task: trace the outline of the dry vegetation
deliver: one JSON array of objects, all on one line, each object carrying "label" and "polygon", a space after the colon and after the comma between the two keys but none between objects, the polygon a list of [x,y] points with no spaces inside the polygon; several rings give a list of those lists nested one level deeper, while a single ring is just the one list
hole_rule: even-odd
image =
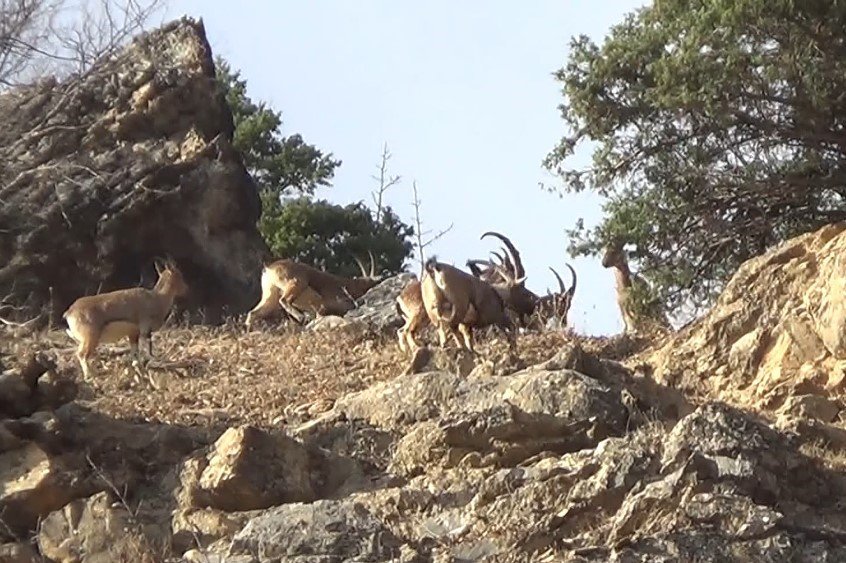
[{"label": "dry vegetation", "polygon": [[[248,333],[241,326],[232,323],[219,327],[167,327],[154,334],[154,359],[146,366],[132,365],[127,344],[102,345],[94,361],[99,373],[93,382],[85,385],[73,354],[74,345],[61,329],[19,338],[4,337],[0,343],[0,353],[5,367],[12,367],[32,352],[45,352],[55,357],[59,372],[81,384],[78,400],[107,415],[130,421],[152,421],[192,425],[249,423],[264,427],[285,423],[297,423],[329,409],[336,398],[399,375],[407,366],[410,359],[399,351],[394,334],[375,335],[342,328],[323,331],[306,331],[296,327],[267,325]],[[521,365],[528,366],[551,358],[565,342],[578,339],[587,350],[612,358],[622,358],[644,344],[626,337],[592,338],[559,332],[526,333],[518,338],[518,357]],[[479,351],[484,357],[504,353],[506,346],[503,337],[479,334]],[[434,335],[427,334],[430,343]]]}]

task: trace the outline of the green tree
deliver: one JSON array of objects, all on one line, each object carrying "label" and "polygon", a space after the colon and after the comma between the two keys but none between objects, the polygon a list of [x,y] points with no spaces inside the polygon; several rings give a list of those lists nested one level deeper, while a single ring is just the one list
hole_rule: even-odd
[{"label": "green tree", "polygon": [[379,221],[374,220],[370,209],[360,203],[344,206],[333,204],[324,200],[313,200],[302,196],[287,200],[280,206],[277,213],[263,215],[261,224],[263,232],[268,233],[267,240],[274,252],[343,275],[352,276],[361,274],[355,258],[361,260],[367,269],[369,265],[368,249],[378,258],[377,272],[399,272],[413,248],[409,239],[414,231],[402,222],[390,207],[383,208]]},{"label": "green tree", "polygon": [[311,195],[318,187],[330,186],[336,169],[342,161],[334,159],[331,153],[325,154],[314,146],[304,142],[299,133],[286,137],[281,134],[282,115],[268,107],[264,102],[254,103],[246,93],[247,84],[238,71],[233,71],[226,61],[219,57],[216,61],[216,76],[232,112],[235,128],[233,144],[243,157],[244,163],[256,182],[261,194],[275,194],[278,198],[292,192]]},{"label": "green tree", "polygon": [[379,272],[398,273],[413,249],[409,239],[413,232],[388,206],[378,209],[375,214],[363,204],[335,205],[312,197],[317,188],[331,186],[335,170],[342,162],[305,141],[298,134],[283,136],[281,132],[282,116],[262,102],[256,103],[248,97],[246,81],[222,59],[216,59],[217,80],[232,111],[235,126],[234,145],[257,184],[262,202],[262,213],[258,227],[274,255],[299,260],[344,275],[360,275],[356,257],[369,265],[368,248],[373,252]]},{"label": "green tree", "polygon": [[[604,219],[596,228],[586,230],[580,221],[569,233],[573,239],[571,254],[596,255],[604,243],[621,236],[633,246],[632,256],[652,284],[655,295],[672,308],[686,302],[699,307],[709,304],[739,264],[778,242],[827,223],[846,219],[846,38],[846,3],[820,0],[655,0],[653,5],[630,13],[598,46],[584,36],[572,39],[568,63],[556,73],[566,101],[559,108],[569,132],[545,159],[545,166],[562,177],[565,191],[593,190],[604,197]],[[595,141],[591,166],[579,169],[568,164],[576,148],[586,142]]]}]

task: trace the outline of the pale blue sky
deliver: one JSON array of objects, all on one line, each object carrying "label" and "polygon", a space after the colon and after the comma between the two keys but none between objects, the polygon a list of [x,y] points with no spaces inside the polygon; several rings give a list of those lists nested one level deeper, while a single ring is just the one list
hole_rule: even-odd
[{"label": "pale blue sky", "polygon": [[[387,201],[409,224],[413,218],[411,182],[416,179],[423,201],[423,218],[427,227],[437,231],[455,222],[455,228],[426,250],[462,268],[469,257],[484,258],[499,246],[497,239],[478,240],[485,230],[498,230],[510,237],[521,251],[528,275],[527,287],[542,293],[557,286],[547,266],[554,265],[569,285],[569,273],[563,263],[570,260],[580,279],[569,321],[577,331],[592,334],[615,334],[623,327],[615,301],[613,275],[594,259],[569,259],[564,231],[581,216],[591,226],[600,218],[599,199],[591,194],[559,196],[541,190],[537,184],[557,182],[540,164],[565,131],[556,106],[563,100],[551,73],[565,64],[570,36],[584,33],[599,42],[611,25],[649,0],[581,0],[388,2],[327,0],[306,2],[259,0],[240,3],[217,0],[172,0],[167,19],[184,15],[203,18],[212,49],[241,70],[253,100],[264,100],[283,113],[285,135],[298,132],[308,141],[344,160],[331,187],[317,194],[339,204],[370,199],[382,145],[387,142],[393,155],[390,171],[403,177],[403,182],[387,194]],[[574,162],[585,163],[589,155],[583,149]]]}]

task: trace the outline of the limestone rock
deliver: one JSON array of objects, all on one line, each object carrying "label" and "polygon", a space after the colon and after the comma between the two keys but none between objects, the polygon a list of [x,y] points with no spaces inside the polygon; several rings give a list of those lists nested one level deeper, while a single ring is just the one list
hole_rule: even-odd
[{"label": "limestone rock", "polygon": [[44,308],[51,309],[54,322],[74,299],[81,295],[153,282],[152,258],[169,254],[180,264],[193,291],[185,304],[207,307],[211,315],[225,305],[245,310],[258,299],[261,260],[268,252],[255,226],[261,208],[257,191],[231,141],[234,129],[231,114],[216,86],[212,53],[202,23],[183,18],[134,39],[126,48],[81,77],[59,82],[52,79],[0,95],[0,180],[3,208],[0,214],[0,291],[21,308],[21,317],[30,318]]},{"label": "limestone rock", "polygon": [[15,418],[28,415],[34,411],[36,407],[32,388],[27,384],[23,378],[16,374],[12,373],[0,374],[0,414]]},{"label": "limestone rock", "polygon": [[230,513],[211,508],[203,509],[183,509],[177,510],[172,519],[172,538],[171,545],[177,553],[184,553],[192,547],[206,547],[223,538],[231,538],[236,532],[240,530],[252,514],[248,512]]},{"label": "limestone rock", "polygon": [[841,405],[830,398],[818,395],[808,394],[803,395],[793,395],[787,398],[779,410],[779,414],[786,416],[790,416],[808,420],[815,419],[825,423],[832,422],[841,410]]},{"label": "limestone rock", "polygon": [[107,560],[108,552],[116,540],[127,532],[130,525],[130,516],[126,510],[121,507],[114,506],[106,493],[100,493],[92,497],[71,502],[61,509],[51,513],[44,519],[38,533],[38,545],[41,553],[52,560],[63,563],[82,561]]},{"label": "limestone rock", "polygon": [[837,223],[794,238],[743,264],[728,283],[710,312],[638,359],[651,366],[655,380],[689,391],[768,409],[777,409],[792,395],[820,394],[824,396],[842,393],[846,368],[846,223]]},{"label": "limestone rock", "polygon": [[358,300],[356,308],[348,312],[344,317],[350,320],[361,322],[376,333],[386,332],[401,327],[403,322],[396,309],[396,299],[405,287],[417,277],[412,274],[408,273],[402,273],[386,279],[369,290]]},{"label": "limestone rock", "polygon": [[314,500],[316,496],[311,484],[309,452],[302,444],[285,435],[272,435],[251,426],[242,426],[228,429],[216,442],[207,466],[200,477],[198,486],[208,495],[210,506],[228,511],[249,510],[267,507],[283,503]]},{"label": "limestone rock", "polygon": [[183,561],[190,563],[259,563],[259,560],[249,555],[225,555],[214,553],[206,552],[196,549],[191,549],[183,554]]},{"label": "limestone rock", "polygon": [[375,385],[364,391],[346,396],[335,402],[334,412],[348,419],[360,419],[387,429],[405,427],[414,423],[437,418],[447,418],[479,413],[508,404],[528,414],[559,419],[571,423],[579,421],[620,431],[625,421],[626,415],[619,393],[598,381],[572,370],[552,371],[532,369],[501,377],[477,377],[465,379],[446,372],[432,372],[399,376],[390,381]]}]

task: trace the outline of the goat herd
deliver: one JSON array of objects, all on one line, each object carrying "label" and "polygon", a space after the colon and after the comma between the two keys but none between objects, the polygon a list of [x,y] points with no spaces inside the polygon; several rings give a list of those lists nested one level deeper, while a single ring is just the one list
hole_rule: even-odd
[{"label": "goat herd", "polygon": [[[485,232],[481,238],[492,236],[500,239],[504,245],[501,253],[492,252],[496,260],[467,260],[470,273],[432,258],[426,261],[421,279],[410,282],[397,298],[396,306],[405,323],[398,333],[399,346],[404,351],[414,352],[420,347],[415,337],[430,323],[436,327],[440,346],[444,346],[449,332],[459,346],[473,353],[473,329],[497,327],[505,332],[512,350],[516,340],[516,328],[542,328],[549,319],[556,319],[565,327],[576,288],[576,273],[568,264],[574,281],[568,290],[559,274],[550,267],[559,284],[559,291],[540,296],[525,287],[526,275],[519,252],[507,237],[497,232]],[[188,287],[178,267],[171,261],[156,261],[158,279],[153,290],[137,287],[78,298],[64,313],[68,333],[78,344],[76,355],[86,381],[91,377],[92,371],[89,363],[99,343],[117,342],[125,337],[129,340],[132,354],[138,356],[141,336],[146,342],[148,355],[152,355],[151,333],[162,326],[176,298],[187,294]],[[362,272],[362,277],[344,278],[289,259],[279,260],[264,266],[261,276],[262,299],[247,315],[246,325],[249,330],[255,320],[269,315],[280,307],[300,323],[306,311],[316,316],[341,315],[355,307],[355,301],[382,280],[376,274],[375,260],[370,253],[370,271],[366,271],[360,260],[356,260]],[[603,267],[614,269],[617,285],[617,293],[626,332],[635,330],[635,313],[627,303],[628,292],[633,283],[642,283],[642,279],[631,274],[622,245],[616,242],[607,248],[602,260]]]}]

